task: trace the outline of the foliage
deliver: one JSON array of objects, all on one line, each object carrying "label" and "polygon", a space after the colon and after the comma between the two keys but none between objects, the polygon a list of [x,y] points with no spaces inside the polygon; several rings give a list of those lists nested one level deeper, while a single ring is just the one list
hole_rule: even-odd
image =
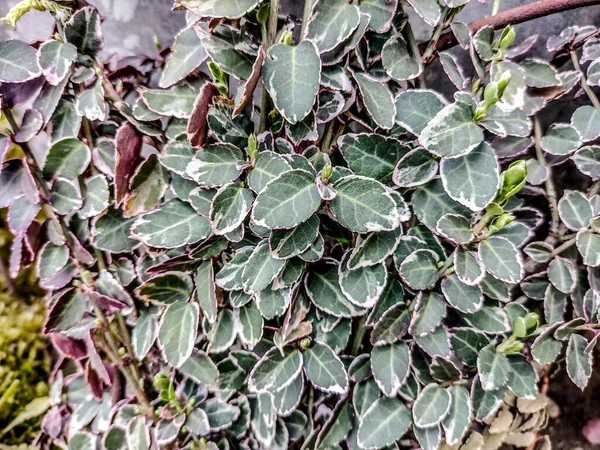
[{"label": "foliage", "polygon": [[[8,225],[15,236],[10,257],[10,273],[34,265],[49,299],[44,330],[59,355],[39,445],[78,449],[219,448],[395,448],[415,443],[427,450],[441,446],[530,445],[547,418],[538,385],[559,360],[575,384],[584,390],[590,375],[597,336],[600,287],[599,183],[600,173],[600,105],[592,89],[599,81],[600,47],[595,27],[570,28],[548,41],[553,63],[523,57],[536,39],[517,39],[514,30],[483,27],[475,33],[454,18],[466,2],[411,0],[409,5],[433,28],[432,39],[419,50],[402,7],[397,1],[306,0],[306,24],[278,15],[278,0],[176,0],[175,8],[186,10],[187,26],[159,59],[138,58],[104,61],[101,16],[94,7],[72,3],[68,18],[56,15],[58,25],[51,39],[36,47],[17,40],[0,42],[0,78],[7,132],[1,143],[0,206],[8,208]],[[543,127],[538,116],[560,98],[578,97],[582,88],[594,105],[578,107],[570,122]],[[467,78],[454,58],[462,51],[439,53],[435,44],[448,27],[469,52],[475,75]],[[456,90],[451,100],[424,85],[433,60],[437,58]]]}]

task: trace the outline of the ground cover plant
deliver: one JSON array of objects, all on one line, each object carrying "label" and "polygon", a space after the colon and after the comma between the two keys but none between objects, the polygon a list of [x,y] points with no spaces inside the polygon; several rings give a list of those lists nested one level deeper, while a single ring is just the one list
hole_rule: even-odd
[{"label": "ground cover plant", "polygon": [[[547,41],[550,62],[526,56],[537,37],[517,36],[510,24],[574,6],[579,2],[543,1],[467,25],[454,19],[469,0],[361,0],[306,0],[303,19],[280,15],[279,0],[176,0],[174,8],[186,10],[187,25],[158,57],[105,57],[101,14],[84,1],[24,0],[11,9],[4,22],[13,26],[32,8],[48,11],[57,23],[49,40],[29,43],[16,40],[0,41],[2,112],[0,203],[13,238],[6,272],[15,277],[25,267],[34,267],[47,294],[47,315],[43,329],[56,355],[47,404],[30,415],[45,414],[36,444],[44,448],[143,450],[151,448],[222,449],[332,448],[369,449],[401,447],[491,449],[504,444],[548,448],[550,442],[538,433],[547,422],[545,391],[554,370],[566,370],[574,384],[584,390],[591,374],[600,299],[600,146],[600,104],[593,90],[600,81],[600,41],[596,27],[570,27]],[[568,123],[543,124],[540,118],[563,98],[587,98]],[[405,12],[411,9],[432,28],[431,40],[417,45]],[[454,94],[445,96],[428,87],[428,73],[443,71]],[[468,54],[471,67],[459,67],[457,57]]]}]

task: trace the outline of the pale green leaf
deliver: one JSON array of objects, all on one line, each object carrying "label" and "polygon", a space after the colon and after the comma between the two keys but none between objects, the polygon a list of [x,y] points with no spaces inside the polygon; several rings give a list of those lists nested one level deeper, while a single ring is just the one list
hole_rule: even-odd
[{"label": "pale green leaf", "polygon": [[158,342],[164,357],[170,364],[176,367],[180,367],[192,354],[193,346],[196,337],[198,324],[199,309],[197,304],[177,301],[168,307],[160,320],[158,334]]}]

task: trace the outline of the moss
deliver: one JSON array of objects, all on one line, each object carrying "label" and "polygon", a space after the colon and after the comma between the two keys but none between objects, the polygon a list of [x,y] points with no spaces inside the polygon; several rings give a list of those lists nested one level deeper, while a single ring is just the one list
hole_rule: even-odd
[{"label": "moss", "polygon": [[[42,326],[44,321],[44,309],[43,292],[36,287],[37,281],[33,270],[25,270],[14,282],[18,297],[9,293],[5,285],[5,281],[0,278],[0,433],[33,399],[47,395],[49,387],[47,382],[51,368],[51,360],[48,350],[48,343],[41,335]],[[12,430],[2,437],[2,444],[11,445],[31,442],[39,430],[41,417],[28,421]],[[6,258],[7,243],[4,230],[0,230],[0,257]]]}]

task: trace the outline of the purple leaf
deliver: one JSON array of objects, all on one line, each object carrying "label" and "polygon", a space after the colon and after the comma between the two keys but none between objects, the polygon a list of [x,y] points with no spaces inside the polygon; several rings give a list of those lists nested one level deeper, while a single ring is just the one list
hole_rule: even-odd
[{"label": "purple leaf", "polygon": [[119,129],[116,136],[116,144],[117,154],[115,172],[115,198],[116,206],[119,206],[124,200],[129,189],[129,182],[137,167],[141,159],[141,153],[143,141],[142,136],[130,122],[125,122]]},{"label": "purple leaf", "polygon": [[187,130],[188,140],[193,148],[203,148],[206,142],[208,131],[207,120],[208,112],[215,96],[219,93],[216,87],[213,83],[208,82],[203,85],[195,102],[193,111],[188,123]]}]

